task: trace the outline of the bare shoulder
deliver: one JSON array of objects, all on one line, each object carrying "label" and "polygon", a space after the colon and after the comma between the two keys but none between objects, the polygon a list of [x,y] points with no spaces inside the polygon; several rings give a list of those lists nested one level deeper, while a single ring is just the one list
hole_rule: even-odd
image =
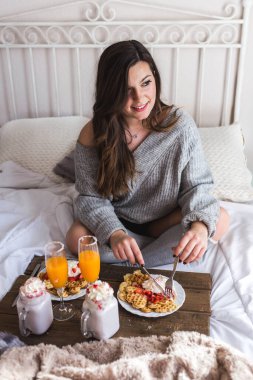
[{"label": "bare shoulder", "polygon": [[79,135],[78,142],[83,145],[88,146],[94,146],[94,140],[93,125],[91,119],[82,129]]}]

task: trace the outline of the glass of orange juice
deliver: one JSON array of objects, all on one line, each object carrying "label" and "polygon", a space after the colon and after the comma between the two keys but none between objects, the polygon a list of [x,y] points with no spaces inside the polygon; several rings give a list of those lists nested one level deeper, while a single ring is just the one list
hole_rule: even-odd
[{"label": "glass of orange juice", "polygon": [[57,291],[57,293],[60,298],[60,303],[54,306],[53,310],[54,318],[59,321],[67,320],[73,317],[75,313],[75,309],[71,303],[66,306],[63,300],[63,295],[64,289],[68,279],[68,264],[64,247],[64,243],[57,241],[52,241],[47,243],[45,247],[45,257],[46,269],[48,277],[51,283]]},{"label": "glass of orange juice", "polygon": [[78,245],[79,265],[83,278],[87,281],[91,283],[97,280],[99,276],[100,268],[100,257],[97,243],[97,239],[95,236],[87,235],[79,238]]}]

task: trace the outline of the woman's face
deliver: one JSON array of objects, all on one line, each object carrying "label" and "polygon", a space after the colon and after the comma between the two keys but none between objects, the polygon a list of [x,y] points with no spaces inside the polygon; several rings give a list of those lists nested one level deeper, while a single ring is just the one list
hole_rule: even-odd
[{"label": "woman's face", "polygon": [[144,61],[140,61],[133,66],[129,69],[128,80],[128,96],[123,112],[126,120],[129,126],[134,123],[146,119],[149,115],[154,106],[156,98],[156,85],[154,76],[152,72],[148,63]]}]

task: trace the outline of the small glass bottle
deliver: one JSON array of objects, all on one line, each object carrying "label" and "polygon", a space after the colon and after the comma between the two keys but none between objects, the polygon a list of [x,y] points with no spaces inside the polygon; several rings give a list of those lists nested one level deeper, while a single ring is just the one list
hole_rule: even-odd
[{"label": "small glass bottle", "polygon": [[103,339],[107,339],[111,337],[118,331],[119,327],[119,320],[118,303],[117,299],[113,295],[113,290],[108,283],[98,280],[92,284],[88,286],[86,293],[85,300],[83,304],[82,310],[83,312],[81,318],[81,332],[86,338],[93,337],[100,340]]},{"label": "small glass bottle", "polygon": [[24,285],[20,288],[18,301],[17,302],[17,308],[19,320],[19,326],[20,332],[22,336],[27,336],[31,333],[38,335],[45,333],[53,322],[53,316],[52,303],[51,298],[49,294],[46,290],[43,282],[38,278],[29,278]]}]

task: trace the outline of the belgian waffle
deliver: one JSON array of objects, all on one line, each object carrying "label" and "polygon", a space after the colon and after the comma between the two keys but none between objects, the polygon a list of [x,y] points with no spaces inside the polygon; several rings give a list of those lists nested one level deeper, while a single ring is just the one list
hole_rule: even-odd
[{"label": "belgian waffle", "polygon": [[124,281],[120,284],[119,289],[118,295],[119,299],[130,304],[133,307],[145,313],[155,312],[158,313],[163,313],[175,310],[177,309],[177,305],[175,303],[175,299],[168,299],[160,293],[161,294],[156,294],[149,290],[144,289],[142,286],[143,282],[149,278],[149,276],[141,272],[141,270],[137,270],[132,273],[124,274]]}]

